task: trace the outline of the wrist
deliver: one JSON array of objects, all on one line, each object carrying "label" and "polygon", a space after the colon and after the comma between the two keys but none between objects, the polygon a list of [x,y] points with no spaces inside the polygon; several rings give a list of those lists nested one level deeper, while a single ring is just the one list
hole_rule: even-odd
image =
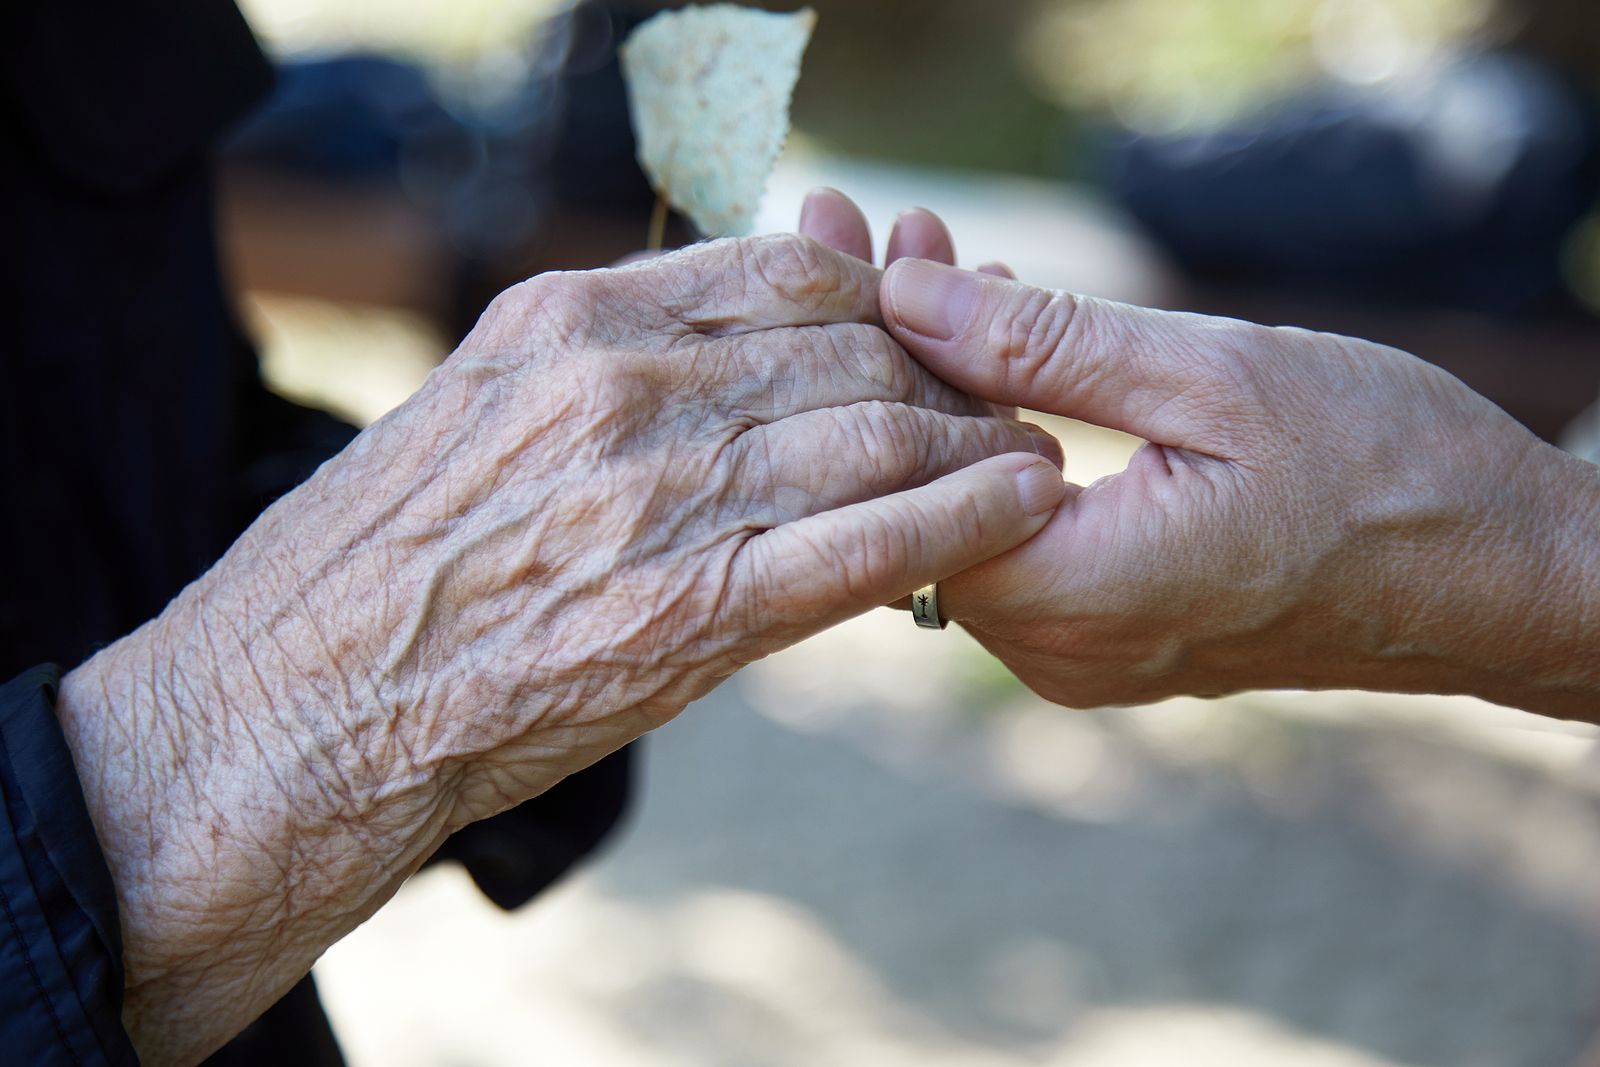
[{"label": "wrist", "polygon": [[1518,560],[1499,587],[1507,608],[1504,624],[1491,640],[1485,640],[1469,653],[1491,668],[1474,694],[1485,698],[1548,714],[1600,722],[1600,468],[1542,444],[1526,466],[1526,481],[1532,490],[1525,501],[1526,517],[1517,524],[1520,544],[1512,549]]},{"label": "wrist", "polygon": [[156,620],[99,653],[64,679],[57,711],[82,777],[85,798],[117,889],[124,933],[125,1021],[142,1055],[153,1062],[194,1060],[241,1028],[307,971],[320,952],[371,913],[445,837],[449,813],[440,779],[414,763],[408,737],[339,666],[323,638],[336,618],[311,606],[321,595],[304,589],[264,589],[258,575],[305,573],[293,567],[264,572],[252,564],[249,534],[224,562],[188,589]]},{"label": "wrist", "polygon": [[1531,439],[1512,465],[1480,483],[1486,490],[1449,525],[1449,536],[1415,538],[1388,558],[1389,589],[1395,593],[1385,614],[1385,639],[1374,670],[1395,680],[1394,689],[1467,694],[1535,712],[1594,721],[1600,713],[1600,513],[1600,469]]}]

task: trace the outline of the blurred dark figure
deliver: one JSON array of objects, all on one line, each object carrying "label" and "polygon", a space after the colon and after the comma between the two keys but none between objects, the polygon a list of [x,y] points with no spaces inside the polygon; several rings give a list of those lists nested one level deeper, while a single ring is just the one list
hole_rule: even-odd
[{"label": "blurred dark figure", "polygon": [[1444,366],[1551,441],[1600,390],[1594,317],[1572,288],[1568,240],[1595,208],[1600,173],[1600,16],[1586,0],[1543,2],[1505,0],[1496,48],[1465,53],[1432,69],[1365,87],[1329,84],[1308,89],[1226,129],[1204,134],[1112,138],[1109,156],[1111,188],[1139,222],[1185,266],[1195,286],[1191,305],[1197,310],[1366,336],[1405,348]]},{"label": "blurred dark figure", "polygon": [[1600,125],[1586,95],[1547,68],[1523,57],[1494,53],[1467,57],[1417,79],[1371,89],[1331,88],[1312,91],[1241,127],[1210,135],[1128,139],[1116,153],[1114,187],[1131,210],[1193,273],[1393,304],[1419,304],[1525,315],[1561,308],[1569,300],[1563,281],[1562,248],[1570,230],[1592,207],[1600,174]]},{"label": "blurred dark figure", "polygon": [[1600,14],[1591,0],[1499,0],[1498,7],[1508,30],[1505,44],[1510,50],[1541,62],[1592,94],[1600,93]]},{"label": "blurred dark figure", "polygon": [[[446,94],[416,65],[376,54],[345,54],[293,59],[280,64],[275,92],[229,139],[224,151],[228,172],[282,200],[308,188],[358,198],[397,197],[439,250],[443,274],[426,310],[454,338],[468,331],[487,301],[507,286],[543,270],[598,267],[643,246],[655,195],[635,160],[626,92],[615,53],[619,41],[660,5],[590,2],[570,6],[548,21],[527,48],[516,80],[465,77]],[[320,296],[314,263],[306,263],[307,280],[276,277],[271,282]],[[296,260],[316,258],[314,245],[294,250]],[[688,239],[682,220],[675,217],[672,237]],[[273,178],[296,183],[280,191]]]},{"label": "blurred dark figure", "polygon": [[[0,218],[7,238],[0,261],[0,488],[9,504],[0,540],[0,679],[47,659],[69,666],[158,613],[179,589],[209,566],[261,510],[349,441],[356,431],[323,413],[292,405],[265,390],[218,267],[211,186],[215,147],[227,128],[268,94],[273,76],[240,15],[228,0],[54,0],[0,8]],[[626,21],[599,3],[566,12],[552,29],[550,50],[494,126],[464,124],[436,102],[417,73],[381,60],[338,61],[297,70],[239,149],[257,160],[288,160],[344,177],[398,164],[413,138],[446,145],[478,181],[450,188],[466,263],[504,265],[504,246],[484,243],[507,215],[495,189],[519,188],[529,209],[495,234],[531,243],[568,201],[589,212],[637,210],[639,234],[652,199],[634,163],[613,44]],[[525,902],[597,845],[623,811],[629,775],[626,749],[525,806],[460,832],[439,855],[462,860],[489,898],[507,909]],[[342,1060],[309,978],[209,1062],[220,1064],[339,1064]],[[463,324],[481,307],[469,269],[456,303]]]}]

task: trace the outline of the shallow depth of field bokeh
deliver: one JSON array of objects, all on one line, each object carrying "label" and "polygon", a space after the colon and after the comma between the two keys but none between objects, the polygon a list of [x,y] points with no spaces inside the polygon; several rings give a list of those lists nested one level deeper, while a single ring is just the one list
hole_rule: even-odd
[{"label": "shallow depth of field bokeh", "polygon": [[[430,868],[317,966],[318,984],[351,1063],[365,1067],[497,1067],[533,1063],[600,1065],[1326,1065],[1330,1067],[1562,1067],[1580,1062],[1600,1029],[1600,774],[1594,731],[1460,698],[1267,693],[1076,713],[1039,702],[960,631],[918,632],[904,615],[880,610],[748,669],[649,740],[633,816],[599,857],[526,909],[501,914],[453,867]],[[896,210],[919,203],[945,215],[965,263],[998,257],[1037,283],[1122,299],[1379,335],[1447,365],[1545,435],[1593,448],[1581,414],[1600,380],[1600,225],[1574,218],[1551,293],[1488,312],[1458,301],[1263,286],[1246,271],[1209,276],[1134,217],[1111,176],[1130,138],[1181,138],[1245,127],[1278,102],[1320,86],[1399,100],[1459,57],[1512,44],[1534,48],[1563,79],[1600,63],[1585,5],[1449,0],[885,0],[826,0],[796,102],[797,130],[772,182],[758,229],[790,229],[806,189],[828,183],[859,198],[883,237]],[[556,0],[250,0],[242,5],[271,49],[286,59],[372,50],[411,64],[443,117],[474,132],[447,167],[399,155],[395,175],[282,174],[248,153],[228,165],[223,209],[235,276],[273,386],[364,423],[401,401],[450,347],[483,295],[535,269],[599,266],[644,240],[643,224],[535,190],[504,152],[546,118],[524,89],[550,59],[532,46]],[[1056,418],[1074,481],[1115,473],[1137,441]]]}]

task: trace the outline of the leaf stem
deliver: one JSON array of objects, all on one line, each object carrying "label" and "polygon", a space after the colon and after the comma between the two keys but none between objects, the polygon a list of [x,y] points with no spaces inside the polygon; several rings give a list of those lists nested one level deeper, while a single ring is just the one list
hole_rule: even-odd
[{"label": "leaf stem", "polygon": [[658,193],[650,221],[646,247],[646,250],[653,253],[662,251],[668,214],[668,205],[664,195]]}]

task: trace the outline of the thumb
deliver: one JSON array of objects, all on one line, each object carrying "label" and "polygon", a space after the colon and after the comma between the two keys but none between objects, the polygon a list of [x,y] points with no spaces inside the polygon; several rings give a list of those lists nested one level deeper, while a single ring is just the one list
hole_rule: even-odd
[{"label": "thumb", "polygon": [[1036,455],[1010,454],[986,460],[914,489],[817,514],[771,529],[749,542],[735,581],[744,585],[742,602],[754,604],[754,629],[786,641],[797,640],[1008,551],[1031,537],[1047,523],[1066,491],[1059,469]]},{"label": "thumb", "polygon": [[970,272],[924,260],[899,260],[888,269],[881,283],[880,300],[886,327],[907,351],[945,381],[991,402],[1025,407],[1082,419],[1167,444],[1184,445],[1203,428],[1204,405],[1194,404],[1230,379],[1223,362],[1228,330],[1242,325],[1231,320],[1153,310],[1043,289],[991,273]]}]

